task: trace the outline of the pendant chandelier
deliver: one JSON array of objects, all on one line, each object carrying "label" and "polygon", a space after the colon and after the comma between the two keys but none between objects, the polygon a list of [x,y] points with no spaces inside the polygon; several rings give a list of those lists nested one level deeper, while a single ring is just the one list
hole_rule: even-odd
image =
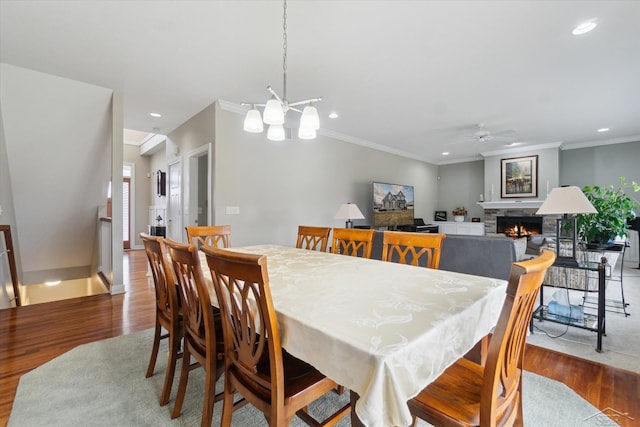
[{"label": "pendant chandelier", "polygon": [[[322,97],[315,98],[294,102],[289,102],[286,97],[287,81],[287,2],[284,0],[283,11],[283,96],[279,97],[271,86],[267,86],[267,91],[273,96],[265,103],[242,102],[242,106],[251,106],[244,119],[244,130],[253,133],[262,133],[264,129],[263,123],[268,125],[267,138],[273,141],[281,141],[285,139],[285,132],[284,125],[287,112],[291,110],[301,113],[298,134],[298,138],[308,140],[316,138],[316,132],[319,128],[319,119],[318,112],[312,103],[321,101]],[[257,107],[265,107],[262,117]],[[295,107],[304,106],[303,111]]]}]

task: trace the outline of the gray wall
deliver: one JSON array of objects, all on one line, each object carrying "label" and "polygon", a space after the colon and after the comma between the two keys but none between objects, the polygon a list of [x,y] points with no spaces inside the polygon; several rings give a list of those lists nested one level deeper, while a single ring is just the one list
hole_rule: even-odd
[{"label": "gray wall", "polygon": [[[437,166],[389,154],[322,136],[312,141],[285,141],[278,143],[268,141],[265,134],[252,134],[243,131],[243,116],[223,110],[216,104],[215,116],[214,173],[214,207],[216,224],[232,224],[233,246],[264,243],[294,245],[299,224],[338,227],[344,227],[344,221],[333,219],[341,203],[351,202],[356,203],[367,219],[353,221],[357,225],[372,224],[372,180],[415,186],[415,216],[430,217],[436,207],[437,187]],[[226,206],[239,206],[241,215],[226,215]]]},{"label": "gray wall", "polygon": [[[562,185],[576,185],[580,187],[587,185],[619,185],[619,176],[625,176],[626,180],[640,182],[640,142],[627,143],[568,150],[550,149],[522,153],[522,156],[539,154],[539,199],[544,200],[546,196],[546,181],[549,180],[550,189]],[[494,201],[500,201],[499,183],[500,158],[516,157],[512,154],[488,157],[483,161],[444,165],[439,166],[438,210],[446,210],[451,219],[451,209],[462,203],[468,208],[475,205],[476,192],[483,192],[485,201],[489,201],[490,182],[494,182],[495,194]],[[468,217],[481,215],[482,209],[476,215],[474,210]],[[483,191],[477,191],[478,185],[482,186],[485,182]],[[635,192],[634,197],[640,201],[640,194]],[[557,180],[553,178],[554,174],[558,176]]]},{"label": "gray wall", "polygon": [[[472,217],[479,217],[483,221],[484,213],[482,207],[477,204],[481,195],[484,191],[484,161],[479,160],[477,161],[444,165],[439,166],[438,173],[439,177],[438,186],[437,210],[443,210],[447,212],[447,219],[452,222],[453,216],[452,212],[453,208],[460,206],[465,206],[469,212],[465,219],[470,222]],[[434,214],[433,212],[424,217],[425,221],[434,221]]]},{"label": "gray wall", "polygon": [[[5,225],[9,225],[11,229],[14,251],[19,253],[15,215],[13,207],[13,199],[9,169],[9,164],[7,156],[2,115],[2,106],[0,102],[0,210],[0,224]],[[11,307],[12,305],[11,299],[15,297],[14,289],[10,284],[10,275],[7,256],[0,256],[0,309]],[[22,270],[19,257],[15,257],[16,266],[18,274],[18,282],[21,283]],[[0,251],[6,248],[0,244]]]},{"label": "gray wall", "polygon": [[[3,168],[2,196],[7,202],[7,213],[11,204],[15,215],[15,227],[13,231],[17,241],[24,285],[55,279],[65,280],[89,276],[96,253],[97,218],[98,206],[106,204],[108,184],[111,174],[112,90],[5,64],[0,64],[0,101],[2,105],[4,147],[9,168]],[[9,179],[3,179],[8,170]]]},{"label": "gray wall", "polygon": [[135,199],[132,199],[132,206],[135,210],[135,214],[134,223],[131,228],[131,247],[142,248],[144,244],[138,235],[142,232],[147,232],[148,218],[148,209],[151,203],[151,194],[148,190],[150,180],[155,184],[155,174],[151,174],[150,167],[150,158],[141,156],[139,146],[125,144],[123,148],[123,159],[125,163],[133,163],[135,166],[135,174],[133,177],[133,189]]},{"label": "gray wall", "polygon": [[[493,183],[494,193],[493,201],[538,200],[545,200],[547,193],[547,184],[550,189],[559,186],[559,171],[560,167],[559,148],[544,149],[527,151],[521,150],[514,152],[504,153],[485,157],[484,162],[484,187],[485,201],[490,201],[491,186]],[[538,180],[537,197],[531,198],[517,198],[501,199],[501,171],[502,159],[531,156],[538,155],[537,165],[538,169]]]},{"label": "gray wall", "polygon": [[[580,186],[596,184],[602,186],[610,185],[619,186],[619,176],[624,176],[628,182],[634,181],[640,182],[640,142],[635,142],[561,151],[560,183],[564,185],[575,185]],[[640,200],[640,195],[635,192],[635,198]]]}]

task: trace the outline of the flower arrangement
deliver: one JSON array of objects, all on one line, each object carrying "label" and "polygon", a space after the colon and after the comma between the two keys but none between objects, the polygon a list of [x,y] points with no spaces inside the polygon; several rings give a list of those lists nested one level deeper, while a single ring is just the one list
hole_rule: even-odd
[{"label": "flower arrangement", "polygon": [[452,214],[455,216],[463,216],[467,214],[468,213],[465,207],[464,206],[461,206],[457,207],[452,210]]}]

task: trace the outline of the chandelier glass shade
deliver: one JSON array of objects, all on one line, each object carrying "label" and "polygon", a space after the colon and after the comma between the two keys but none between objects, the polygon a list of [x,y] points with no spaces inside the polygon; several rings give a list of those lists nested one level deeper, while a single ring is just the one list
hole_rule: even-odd
[{"label": "chandelier glass shade", "polygon": [[[301,113],[298,132],[298,138],[307,140],[315,139],[320,126],[318,112],[312,103],[322,101],[321,97],[292,102],[286,99],[287,67],[286,61],[287,55],[287,2],[284,0],[283,9],[283,91],[282,98],[268,85],[267,89],[273,96],[265,103],[250,103],[244,102],[240,105],[251,106],[245,117],[244,124],[244,130],[253,133],[262,133],[264,129],[263,123],[268,125],[267,138],[274,141],[281,141],[285,139],[285,132],[284,127],[287,113],[291,110]],[[262,116],[256,107],[265,107]],[[304,106],[303,111],[295,107]]]},{"label": "chandelier glass shade", "polygon": [[264,129],[263,122],[262,118],[259,111],[254,107],[247,112],[245,117],[244,124],[244,130],[248,132],[255,133],[262,133]]},{"label": "chandelier glass shade", "polygon": [[281,124],[273,124],[269,126],[267,136],[268,139],[274,141],[281,141],[285,139],[285,130],[283,125]]}]

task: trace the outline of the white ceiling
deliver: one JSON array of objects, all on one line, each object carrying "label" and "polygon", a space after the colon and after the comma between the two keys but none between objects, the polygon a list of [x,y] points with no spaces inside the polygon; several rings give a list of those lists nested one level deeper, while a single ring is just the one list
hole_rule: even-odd
[{"label": "white ceiling", "polygon": [[[399,1],[350,1],[288,0],[288,65],[287,98],[291,101],[320,96],[321,133],[385,147],[436,164],[478,157],[478,153],[504,149],[504,141],[477,142],[465,136],[475,133],[477,123],[484,123],[488,132],[515,131],[514,139],[527,145],[561,143],[565,146],[640,141],[640,1]],[[0,61],[117,90],[124,92],[126,129],[167,134],[215,100],[265,102],[269,83],[282,95],[282,3],[278,1],[58,1],[0,0]],[[598,19],[596,30],[579,37],[571,35],[572,27],[588,19]],[[325,116],[333,110],[341,116],[333,121]],[[149,111],[163,114],[162,118],[149,117]],[[595,132],[600,127],[610,127],[607,133]]]}]

